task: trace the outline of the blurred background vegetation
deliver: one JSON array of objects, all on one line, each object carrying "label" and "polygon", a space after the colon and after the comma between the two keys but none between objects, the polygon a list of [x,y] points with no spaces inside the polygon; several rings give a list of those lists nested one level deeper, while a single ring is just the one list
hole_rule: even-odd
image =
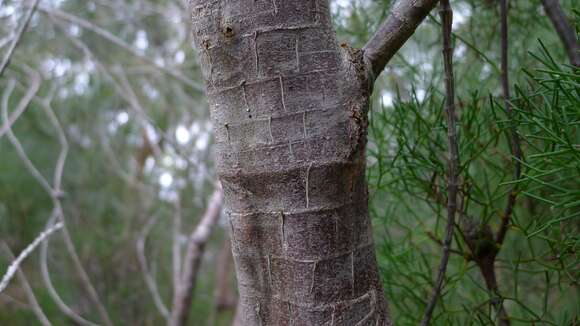
[{"label": "blurred background vegetation", "polygon": [[[3,100],[10,116],[24,97],[35,96],[13,127],[13,134],[37,169],[50,183],[66,148],[59,199],[70,239],[87,274],[114,325],[164,325],[163,306],[171,306],[174,243],[182,247],[204,211],[215,184],[211,129],[198,63],[190,43],[187,7],[183,0],[42,0],[0,81]],[[514,115],[506,115],[500,90],[499,6],[495,0],[452,0],[454,11],[455,70],[460,140],[461,207],[445,286],[432,323],[438,325],[493,325],[496,321],[493,306],[501,300],[514,325],[576,325],[580,323],[579,283],[580,167],[580,71],[569,65],[562,44],[538,0],[510,0],[510,71]],[[393,60],[376,85],[370,116],[368,174],[376,247],[392,316],[396,325],[417,325],[434,282],[445,224],[446,131],[439,17],[434,12]],[[7,134],[0,139],[0,243],[0,275],[10,264],[9,250],[16,255],[37,237],[54,215],[52,198],[24,165]],[[194,297],[190,321],[192,325],[229,325],[235,311],[235,280],[228,256],[227,219],[222,216],[207,248]],[[45,248],[47,269],[55,289],[64,302],[85,319],[100,324],[100,316],[78,274],[63,232],[53,235]],[[339,40],[360,48],[388,13],[390,0],[331,0]],[[514,188],[518,195],[511,225],[495,263],[499,292],[489,291],[476,262],[478,253],[467,245],[470,232],[481,233],[497,229],[508,195]],[[0,325],[38,325],[21,283],[15,279],[0,296]],[[55,325],[72,324],[55,303],[41,275],[41,251],[33,253],[23,265],[23,271],[48,319]],[[0,54],[5,52],[32,1],[0,0]],[[514,166],[509,147],[509,129],[516,126],[525,156],[520,180],[513,180]],[[561,5],[578,31],[580,20],[578,1],[562,0]],[[157,303],[144,276],[150,274],[157,288]],[[478,243],[477,250],[486,250],[486,243]]]}]

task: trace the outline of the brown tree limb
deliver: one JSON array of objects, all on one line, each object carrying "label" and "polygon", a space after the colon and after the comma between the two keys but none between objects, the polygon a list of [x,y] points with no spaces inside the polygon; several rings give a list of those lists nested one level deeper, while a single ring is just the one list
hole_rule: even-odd
[{"label": "brown tree limb", "polygon": [[38,6],[40,0],[35,0],[32,4],[27,12],[23,22],[20,26],[15,35],[12,42],[5,55],[0,65],[0,78],[1,78],[5,70],[8,66],[15,50],[22,37],[28,26],[32,17]]},{"label": "brown tree limb", "polygon": [[580,67],[580,45],[575,30],[568,20],[558,0],[542,0],[542,4],[545,11],[562,42],[565,48],[571,64],[577,67]]},{"label": "brown tree limb", "polygon": [[192,300],[199,269],[203,255],[205,247],[215,225],[216,225],[220,215],[223,197],[223,193],[220,187],[214,191],[209,203],[206,212],[192,233],[189,239],[183,266],[180,285],[178,291],[174,294],[172,311],[169,325],[174,326],[179,326],[186,325]]},{"label": "brown tree limb", "polygon": [[452,32],[453,12],[449,0],[441,0],[441,7],[440,11],[443,40],[443,56],[445,75],[445,83],[446,97],[445,106],[447,118],[448,140],[448,185],[447,208],[447,221],[446,232],[443,244],[443,250],[439,267],[438,274],[431,296],[421,322],[421,325],[425,326],[429,325],[434,310],[442,288],[450,255],[457,208],[459,163],[459,149],[457,135],[457,125],[455,107],[455,91],[453,67],[453,50],[451,32]]},{"label": "brown tree limb", "polygon": [[369,66],[369,71],[372,75],[372,80],[375,80],[385,67],[388,62],[414,33],[416,29],[438,2],[438,0],[400,0],[395,3],[390,14],[375,33],[368,41],[363,48],[365,60]]}]

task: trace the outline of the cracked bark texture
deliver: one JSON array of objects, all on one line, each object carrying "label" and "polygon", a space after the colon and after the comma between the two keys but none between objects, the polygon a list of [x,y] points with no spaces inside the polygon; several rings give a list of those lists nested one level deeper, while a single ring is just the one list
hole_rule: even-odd
[{"label": "cracked bark texture", "polygon": [[361,51],[338,45],[331,22],[328,0],[191,0],[193,39],[198,51],[206,84],[216,144],[217,168],[224,190],[226,211],[230,219],[232,247],[239,287],[242,324],[247,326],[288,325],[389,325],[387,307],[379,277],[367,207],[368,193],[364,174],[368,100],[372,85]]}]

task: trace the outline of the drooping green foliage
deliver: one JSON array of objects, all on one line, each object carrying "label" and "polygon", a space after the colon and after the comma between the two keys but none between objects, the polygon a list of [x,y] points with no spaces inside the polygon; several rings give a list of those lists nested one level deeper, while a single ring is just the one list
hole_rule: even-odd
[{"label": "drooping green foliage", "polygon": [[[443,296],[433,322],[440,325],[494,324],[497,318],[489,303],[502,299],[514,323],[537,323],[557,325],[575,324],[578,312],[577,282],[579,267],[577,253],[579,241],[578,233],[580,172],[578,124],[580,120],[579,73],[571,67],[557,63],[539,42],[538,49],[529,54],[538,61],[538,67],[522,71],[528,76],[525,84],[516,86],[516,95],[510,100],[516,113],[511,119],[494,96],[474,92],[459,100],[461,172],[460,205],[450,266],[446,279]],[[371,114],[371,145],[369,151],[371,193],[373,214],[378,227],[380,255],[387,294],[392,300],[393,315],[399,324],[417,324],[421,316],[413,312],[423,310],[433,281],[441,245],[446,213],[446,129],[442,96],[434,90],[421,101],[415,94],[410,101],[396,99],[393,106],[378,105]],[[478,238],[477,251],[470,250],[465,238],[470,236],[465,224],[484,234],[499,227],[508,194],[517,183],[518,199],[506,242],[499,248],[500,255],[495,265],[501,296],[489,291],[476,265],[477,258],[496,248],[495,240],[487,236]],[[522,179],[513,180],[513,163],[509,149],[509,129],[515,125],[521,138],[524,154]]]}]

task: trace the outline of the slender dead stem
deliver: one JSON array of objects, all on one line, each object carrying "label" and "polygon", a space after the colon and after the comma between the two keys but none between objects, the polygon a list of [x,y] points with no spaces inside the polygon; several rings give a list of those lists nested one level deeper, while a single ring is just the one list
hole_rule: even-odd
[{"label": "slender dead stem", "polygon": [[31,19],[39,4],[40,0],[35,0],[27,12],[22,24],[21,24],[14,37],[0,65],[0,78],[1,78],[5,70],[8,66],[10,62],[14,52],[24,33],[28,27]]},{"label": "slender dead stem", "polygon": [[33,72],[29,74],[30,78],[30,86],[26,90],[25,95],[21,99],[14,110],[3,122],[0,127],[0,138],[2,138],[12,126],[19,117],[25,112],[29,105],[32,99],[38,91],[40,87],[41,83],[41,76],[37,72]]},{"label": "slender dead stem", "polygon": [[440,15],[442,23],[443,47],[443,55],[445,74],[445,80],[446,98],[445,105],[447,117],[448,131],[448,187],[447,210],[447,221],[446,232],[443,244],[443,250],[436,281],[429,301],[421,322],[423,326],[429,325],[434,310],[441,291],[446,272],[450,254],[457,208],[459,156],[457,133],[457,125],[455,107],[455,95],[453,65],[453,51],[451,34],[452,30],[453,12],[449,0],[441,0],[440,11]]},{"label": "slender dead stem", "polygon": [[541,0],[545,11],[555,29],[565,48],[571,64],[577,67],[580,67],[580,45],[574,28],[568,20],[560,4],[559,0]]},{"label": "slender dead stem", "polygon": [[144,63],[166,74],[199,92],[204,92],[204,87],[177,71],[164,66],[156,62],[152,59],[141,54],[133,47],[121,39],[110,32],[90,22],[67,12],[41,5],[37,7],[41,13],[45,14],[54,19],[56,18],[76,25],[84,29],[92,32],[122,49],[139,59]]},{"label": "slender dead stem", "polygon": [[157,284],[154,278],[149,269],[145,253],[145,248],[146,240],[151,230],[157,221],[157,217],[152,217],[145,226],[142,231],[137,240],[136,247],[137,251],[137,255],[140,267],[147,287],[153,299],[155,305],[161,315],[168,321],[169,315],[169,311],[164,303],[158,290]]},{"label": "slender dead stem", "polygon": [[172,261],[173,283],[173,287],[174,293],[177,293],[179,289],[182,270],[182,264],[181,260],[182,254],[182,248],[180,239],[181,233],[182,223],[181,200],[179,192],[176,199],[174,203],[173,221],[172,240]]},{"label": "slender dead stem", "polygon": [[[508,54],[508,0],[500,0],[501,32],[501,82],[504,104],[507,114],[511,124],[510,131],[510,148],[513,159],[514,169],[514,180],[520,179],[521,175],[521,162],[523,158],[519,136],[513,121],[513,113],[510,100]],[[508,195],[507,202],[496,237],[496,241],[499,247],[503,244],[510,222],[517,196],[517,184],[516,182]]]},{"label": "slender dead stem", "polygon": [[174,294],[172,311],[169,325],[174,326],[181,326],[186,325],[192,300],[197,277],[204,251],[206,245],[212,232],[213,227],[217,224],[221,209],[223,197],[223,192],[220,185],[214,192],[209,202],[206,212],[190,236],[184,262],[179,290]]},{"label": "slender dead stem", "polygon": [[[21,268],[18,268],[17,273],[17,277],[27,297],[30,306],[33,312],[36,316],[41,325],[46,326],[50,326],[51,324],[38,302],[34,293],[24,273]],[[13,261],[16,259],[13,253],[8,246],[4,241],[0,241],[0,243],[6,253],[8,258]]]},{"label": "slender dead stem", "polygon": [[[9,123],[6,132],[8,139],[15,149],[18,156],[26,168],[30,173],[44,189],[50,197],[53,203],[53,216],[60,220],[61,227],[63,230],[62,234],[64,239],[66,248],[72,260],[81,282],[98,312],[104,324],[108,326],[113,325],[106,310],[100,301],[99,297],[86,272],[79,258],[69,233],[66,227],[64,215],[62,209],[61,202],[63,195],[61,188],[62,177],[68,151],[68,143],[63,129],[50,106],[50,101],[41,102],[41,105],[46,112],[52,125],[57,131],[61,149],[55,167],[53,184],[51,185],[31,161],[18,139],[14,134]],[[2,108],[2,114],[5,124],[8,120],[8,115],[7,111],[8,101],[8,97],[14,88],[15,82],[11,81],[3,99]],[[61,308],[65,308],[70,317],[83,323],[87,322],[73,313],[69,314],[72,311],[60,300],[62,304],[56,303]],[[44,258],[46,258],[47,245],[43,243]],[[31,68],[23,67],[30,74],[32,74]],[[27,100],[26,106],[32,100],[33,94]],[[45,267],[44,272],[49,273]],[[46,264],[46,259],[44,259],[44,264]],[[53,296],[53,299],[59,295]]]},{"label": "slender dead stem", "polygon": [[[48,268],[48,249],[49,241],[43,241],[40,251],[40,269],[44,284],[49,295],[60,311],[79,325],[88,326],[98,326],[98,325],[83,318],[65,303],[56,290],[53,284],[50,276],[50,272]],[[57,210],[53,209],[51,216],[48,221],[47,226],[53,225],[58,218]]]},{"label": "slender dead stem", "polygon": [[62,223],[58,223],[54,225],[41,232],[38,237],[23,250],[19,255],[9,266],[5,274],[0,282],[0,293],[4,291],[8,285],[11,280],[19,269],[22,262],[45,240],[52,234],[58,230],[62,229],[63,225]]}]

